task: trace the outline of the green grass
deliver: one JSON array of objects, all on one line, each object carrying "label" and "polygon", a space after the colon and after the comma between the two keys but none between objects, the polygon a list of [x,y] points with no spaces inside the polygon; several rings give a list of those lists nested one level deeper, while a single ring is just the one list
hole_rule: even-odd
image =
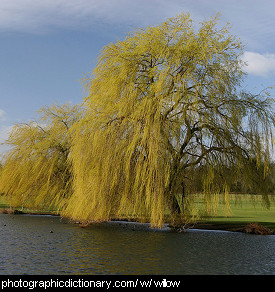
[{"label": "green grass", "polygon": [[[22,211],[22,206],[17,206],[19,207],[14,207],[13,209],[21,211],[25,213],[32,214],[51,214],[56,215],[58,213],[56,209],[55,208],[41,209],[29,209],[23,206],[23,210]],[[0,195],[0,212],[3,209],[9,209],[10,207],[10,205],[5,201],[5,197],[4,199],[3,196]]]},{"label": "green grass", "polygon": [[[230,215],[224,205],[220,202],[216,209],[216,213],[212,217],[206,216],[202,216],[198,222],[197,226],[202,228],[217,229],[232,229],[245,226],[250,223],[258,223],[275,231],[275,195],[270,196],[270,200],[271,204],[269,209],[264,208],[262,201],[261,196],[257,195],[235,194],[231,194],[230,197],[230,204],[231,210]],[[195,208],[203,210],[204,207],[202,195],[196,195],[195,204]],[[25,212],[34,213],[55,213],[54,210],[43,210],[45,211],[28,210],[24,209]],[[9,204],[6,204],[2,196],[0,196],[0,209],[5,208],[9,208]],[[20,211],[21,207],[18,208]]]},{"label": "green grass", "polygon": [[[217,228],[228,229],[236,227],[242,227],[250,223],[258,223],[275,231],[275,196],[270,196],[270,207],[266,209],[263,205],[262,199],[260,195],[233,194],[230,197],[230,214],[223,204],[218,205],[216,212],[212,217],[202,216],[201,223],[203,223],[207,225],[207,224],[211,224],[211,228]],[[198,205],[202,205],[202,198],[198,198],[200,199],[196,202]]]}]

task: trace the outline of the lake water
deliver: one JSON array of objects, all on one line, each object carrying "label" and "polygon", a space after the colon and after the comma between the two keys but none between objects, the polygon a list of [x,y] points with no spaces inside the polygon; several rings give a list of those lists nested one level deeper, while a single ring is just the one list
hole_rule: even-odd
[{"label": "lake water", "polygon": [[104,275],[127,275],[131,274],[154,275],[160,274],[164,275],[197,275],[201,274],[208,275],[228,274],[232,275],[275,274],[275,235],[261,236],[222,231],[190,230],[185,233],[175,233],[167,230],[161,231],[140,229],[139,225],[115,223],[90,226],[86,228],[80,228],[77,224],[67,223],[55,216],[13,215],[0,214],[0,274],[61,275],[83,274]]}]

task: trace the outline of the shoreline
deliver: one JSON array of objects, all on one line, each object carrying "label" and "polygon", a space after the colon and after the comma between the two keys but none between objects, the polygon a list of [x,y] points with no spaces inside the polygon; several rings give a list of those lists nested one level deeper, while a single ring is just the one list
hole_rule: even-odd
[{"label": "shoreline", "polygon": [[179,228],[171,227],[168,223],[164,224],[164,227],[160,228],[154,228],[150,227],[150,223],[142,223],[124,220],[112,220],[106,222],[110,223],[123,224],[127,224],[131,227],[131,223],[135,227],[143,225],[145,228],[155,231],[169,231],[177,233],[184,233],[192,230],[224,232],[239,232],[248,234],[263,235],[275,235],[275,231],[265,227],[257,223],[241,224],[235,223],[237,224],[231,223],[208,223],[202,222],[192,225],[192,227],[183,228]]},{"label": "shoreline", "polygon": [[[270,229],[259,224],[254,222],[250,223],[234,223],[236,222],[229,223],[221,222],[223,223],[213,222],[199,222],[185,228],[185,226],[179,227],[170,226],[169,223],[165,223],[163,228],[157,228],[151,227],[150,223],[143,223],[136,221],[132,219],[115,219],[94,224],[114,224],[123,226],[128,228],[134,231],[137,230],[164,231],[179,233],[184,233],[190,230],[220,231],[236,232],[240,232],[248,234],[263,235],[275,235],[275,230]],[[7,209],[2,209],[2,214],[27,215],[51,216],[60,217],[61,219],[65,219],[60,214],[52,212],[42,212],[13,210],[13,212],[8,212]],[[84,228],[89,226],[93,224],[93,223],[84,224],[80,222],[71,222],[74,224],[79,224],[79,227]]]}]

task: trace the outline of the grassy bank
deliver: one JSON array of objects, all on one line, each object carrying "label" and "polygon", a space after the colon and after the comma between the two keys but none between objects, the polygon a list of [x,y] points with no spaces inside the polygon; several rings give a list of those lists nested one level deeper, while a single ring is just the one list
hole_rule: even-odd
[{"label": "grassy bank", "polygon": [[8,214],[8,213],[15,214],[39,214],[43,215],[45,214],[54,215],[58,215],[57,211],[53,208],[49,209],[50,208],[44,209],[30,209],[23,207],[25,206],[20,206],[12,208],[10,206],[0,194],[0,212]]},{"label": "grassy bank", "polygon": [[[270,196],[270,205],[268,209],[263,205],[263,201],[261,195],[237,194],[230,194],[230,210],[228,210],[221,202],[217,207],[212,217],[206,216],[202,216],[201,220],[197,223],[197,227],[200,228],[212,229],[229,230],[234,231],[243,228],[247,225],[251,223],[257,223],[270,229],[275,231],[275,196]],[[202,205],[202,197],[198,196],[196,204],[198,205]]]},{"label": "grassy bank", "polygon": [[[218,204],[212,217],[202,215],[200,220],[193,227],[196,228],[238,231],[251,223],[257,223],[270,229],[275,231],[275,196],[270,196],[270,208],[268,209],[264,208],[261,196],[258,195],[230,194],[230,213],[222,202]],[[29,210],[24,208],[22,212],[34,214],[51,214],[56,215],[56,210]],[[195,207],[198,210],[204,210],[204,205],[202,195],[196,195],[194,202]],[[5,203],[4,199],[0,196],[0,210],[9,209],[9,205]],[[21,211],[22,206],[17,209]]]}]

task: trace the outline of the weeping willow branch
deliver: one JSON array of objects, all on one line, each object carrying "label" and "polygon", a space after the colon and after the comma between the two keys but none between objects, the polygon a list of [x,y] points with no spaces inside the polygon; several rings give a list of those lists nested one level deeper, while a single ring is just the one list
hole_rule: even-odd
[{"label": "weeping willow branch", "polygon": [[[227,26],[217,30],[218,16],[202,23],[196,32],[188,14],[182,14],[157,26],[138,31],[130,35],[124,40],[104,47],[91,78],[85,79],[88,95],[84,103],[86,116],[74,126],[72,151],[70,157],[74,169],[73,194],[63,214],[83,220],[98,221],[105,220],[115,217],[123,217],[134,214],[140,218],[147,218],[154,226],[162,226],[165,212],[181,214],[187,208],[180,208],[177,198],[178,190],[187,176],[192,181],[190,174],[204,164],[213,170],[219,165],[221,169],[235,165],[241,168],[256,152],[260,155],[266,149],[264,143],[254,143],[258,132],[251,127],[254,115],[259,117],[258,126],[262,129],[270,129],[272,117],[270,106],[273,101],[260,96],[254,96],[237,91],[244,75],[240,59],[243,47],[239,40],[230,34]],[[217,182],[206,177],[208,192],[210,185],[216,192]],[[226,181],[218,188],[222,190],[228,189]],[[270,138],[263,130],[262,134],[266,141]],[[250,120],[250,124],[245,121]]]},{"label": "weeping willow branch", "polygon": [[13,130],[7,142],[11,149],[4,158],[3,169],[0,176],[0,188],[3,192],[6,198],[12,206],[20,206],[40,208],[48,208],[51,206],[60,209],[65,205],[67,200],[72,195],[72,166],[68,159],[71,145],[69,129],[79,117],[79,107],[66,104],[62,106],[54,105],[43,108],[39,111],[40,115],[40,120],[28,124],[24,123],[14,126]]},{"label": "weeping willow branch", "polygon": [[[0,188],[11,201],[22,204],[22,193],[25,203],[48,205],[53,204],[62,209],[62,215],[80,221],[97,222],[117,218],[133,217],[151,222],[153,226],[162,226],[167,216],[172,220],[193,217],[189,197],[185,195],[196,186],[196,177],[200,176],[200,187],[205,194],[206,209],[211,211],[217,200],[217,193],[225,193],[225,205],[228,205],[228,192],[236,178],[242,177],[251,187],[255,187],[254,176],[258,183],[257,191],[264,190],[270,157],[270,147],[274,125],[274,101],[266,90],[258,95],[242,92],[241,85],[244,75],[242,62],[243,46],[239,40],[229,32],[229,26],[218,28],[219,16],[213,17],[195,29],[189,14],[181,14],[158,25],[134,32],[121,41],[107,45],[102,50],[92,76],[87,76],[83,81],[88,94],[80,107],[57,107],[43,108],[40,123],[16,126],[8,141],[13,148],[5,158],[1,171]],[[182,199],[178,201],[179,193]]]}]

